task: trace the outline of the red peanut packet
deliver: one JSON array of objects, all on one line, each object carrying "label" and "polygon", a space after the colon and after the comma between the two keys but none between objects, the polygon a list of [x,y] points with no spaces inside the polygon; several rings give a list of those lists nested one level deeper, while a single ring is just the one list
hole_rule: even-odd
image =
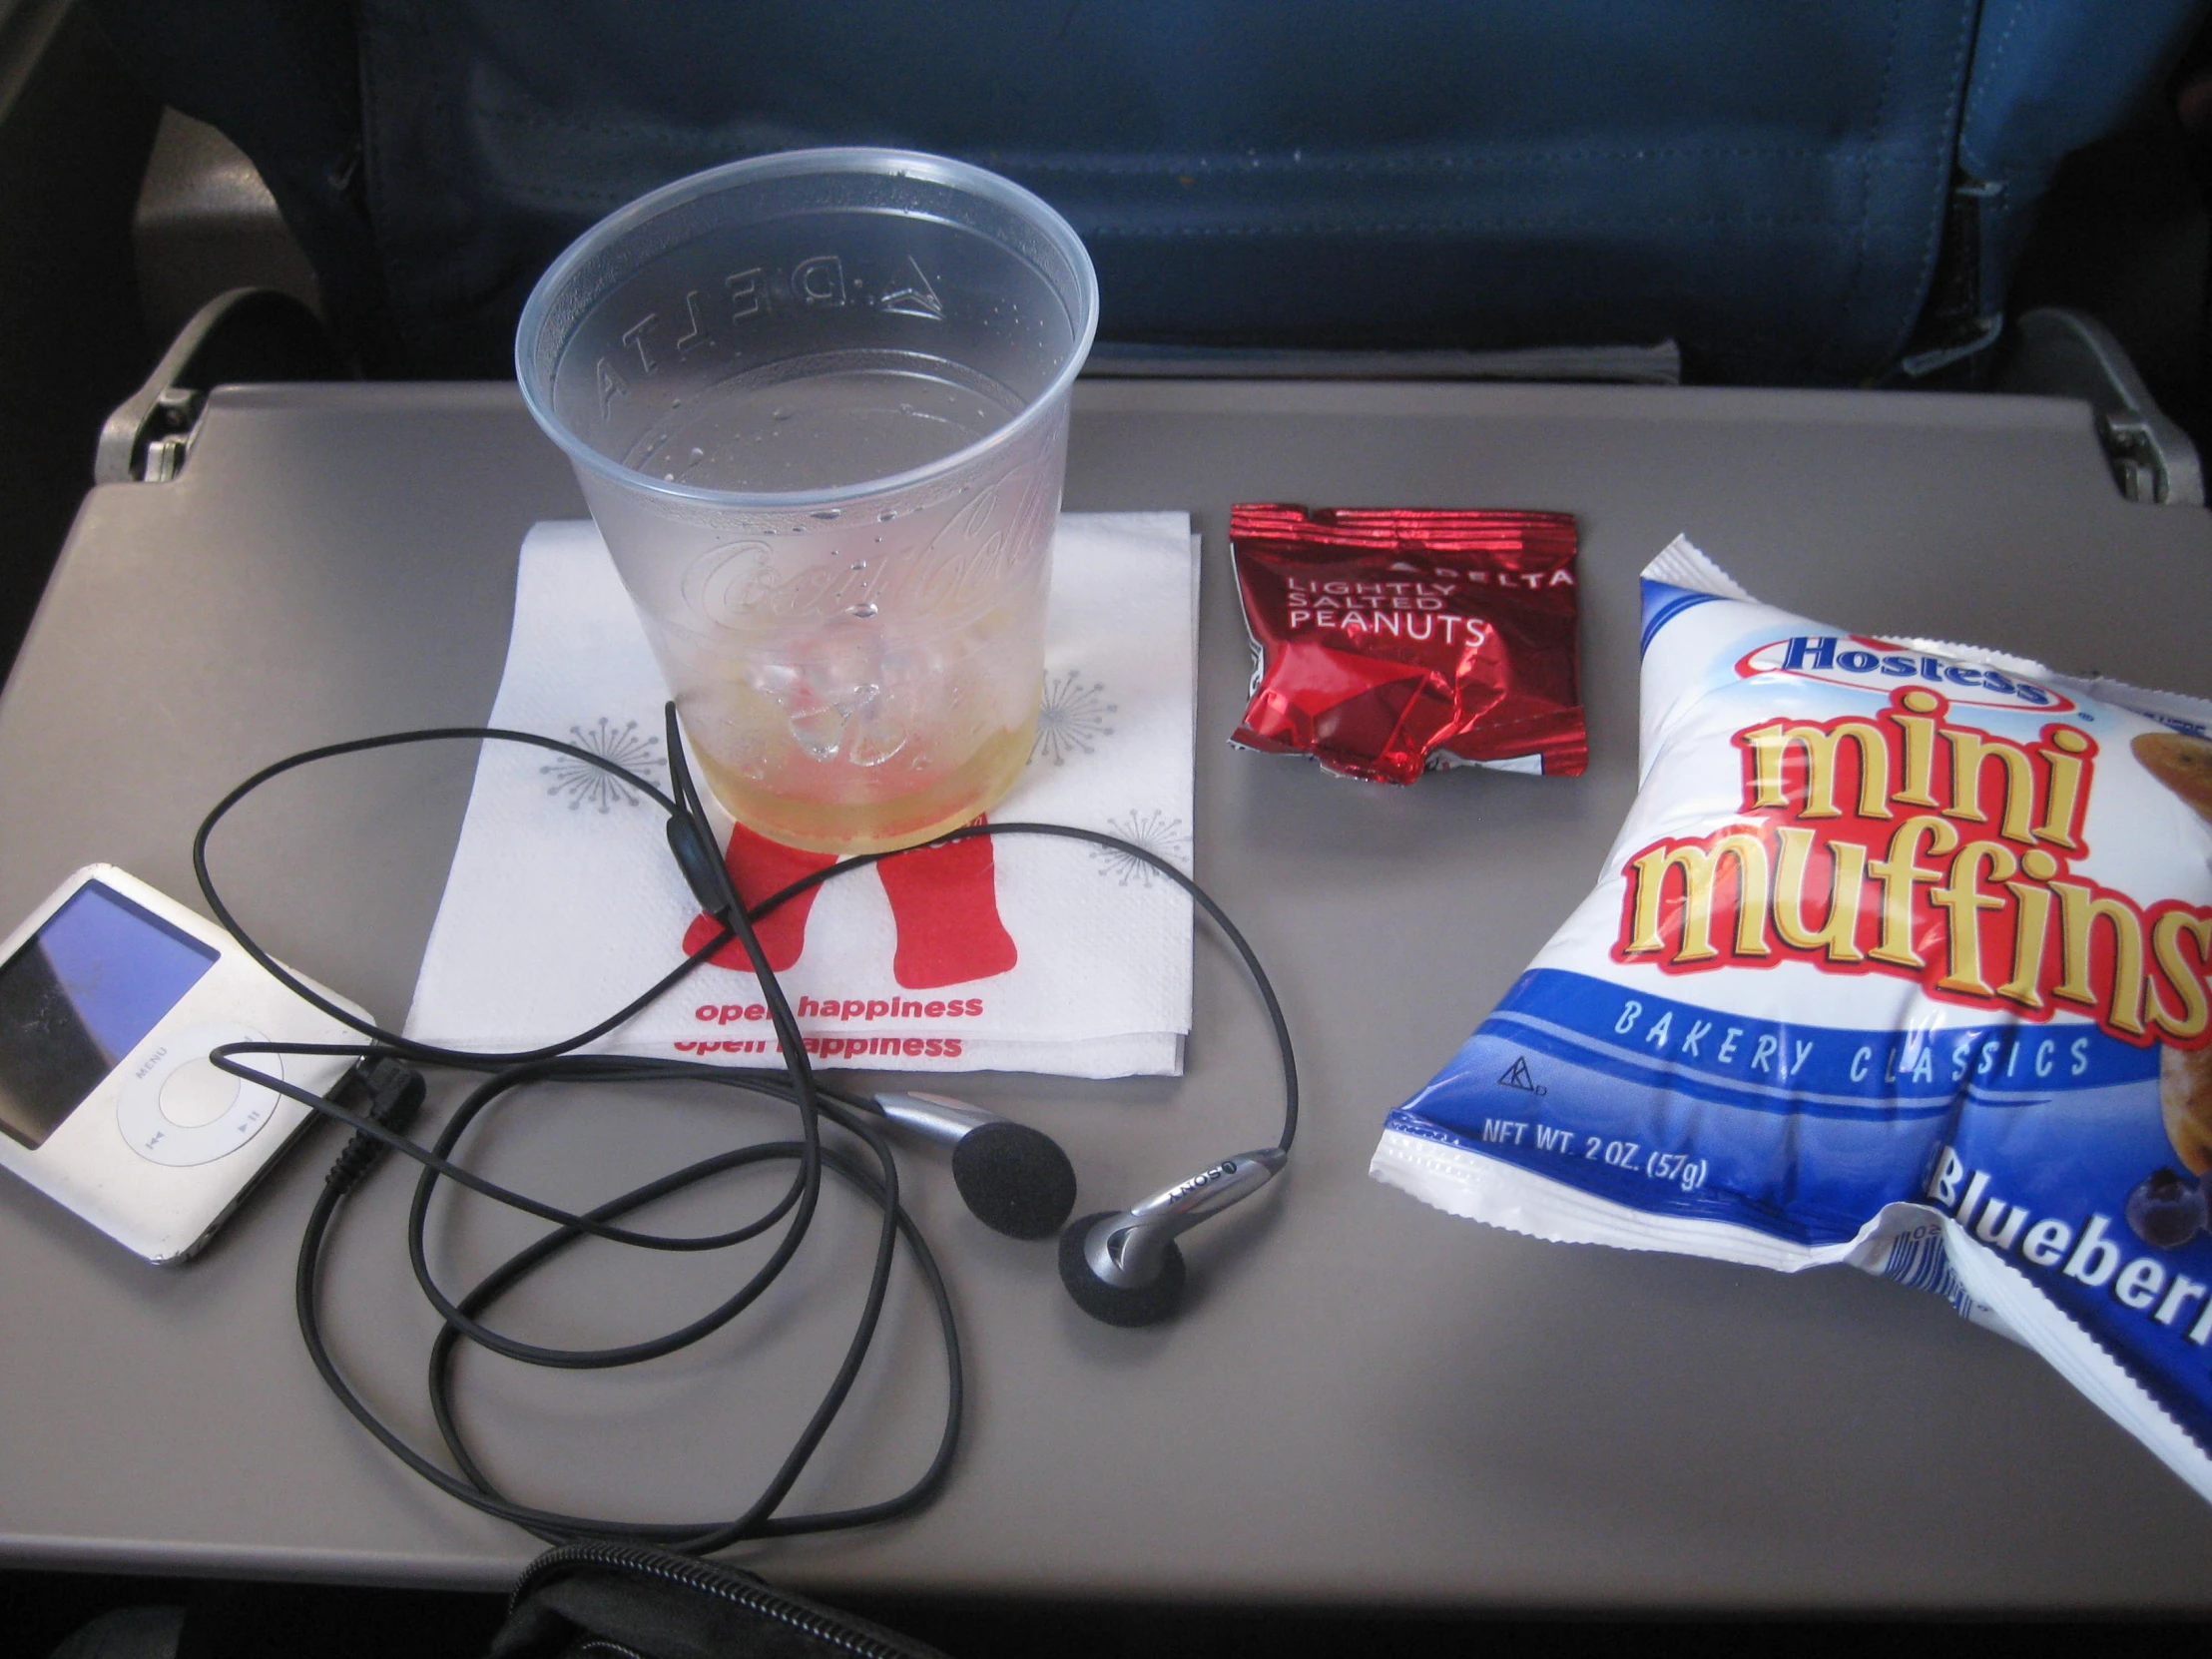
[{"label": "red peanut packet", "polygon": [[1580,775],[1588,752],[1578,692],[1576,526],[1571,514],[1495,510],[1311,509],[1289,504],[1243,503],[1232,508],[1230,539],[1256,664],[1251,702],[1231,742],[1262,753],[1310,755],[1331,772],[1370,781],[1411,785],[1427,770],[1470,764],[1544,775]]}]

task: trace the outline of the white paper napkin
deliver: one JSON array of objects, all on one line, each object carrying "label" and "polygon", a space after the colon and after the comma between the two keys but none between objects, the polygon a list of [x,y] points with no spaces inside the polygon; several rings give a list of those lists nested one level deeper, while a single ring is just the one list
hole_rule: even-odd
[{"label": "white paper napkin", "polygon": [[[920,855],[938,869],[862,870],[826,884],[805,919],[803,943],[780,977],[821,1064],[882,1070],[1017,1070],[1089,1077],[1180,1073],[1191,1009],[1192,907],[1179,888],[1138,861],[1078,843],[1008,836]],[[679,962],[699,908],[667,854],[661,811],[594,769],[515,744],[492,744],[481,751],[466,818],[404,1030],[417,1040],[489,1050],[537,1047],[595,1023]],[[1028,769],[992,816],[1106,830],[1191,869],[1198,550],[1185,513],[1063,515],[1055,537],[1044,709]],[[596,528],[588,521],[537,524],[523,543],[510,648],[490,723],[560,737],[600,752],[665,786],[661,676]],[[598,1046],[606,1050],[775,1066],[776,1044],[751,970],[707,964]],[[765,935],[772,966],[786,952]]]}]

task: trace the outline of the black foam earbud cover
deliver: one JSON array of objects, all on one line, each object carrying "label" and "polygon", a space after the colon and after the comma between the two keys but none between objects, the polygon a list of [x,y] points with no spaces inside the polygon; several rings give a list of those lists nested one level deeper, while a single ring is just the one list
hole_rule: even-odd
[{"label": "black foam earbud cover", "polygon": [[670,817],[666,825],[666,833],[672,854],[703,911],[727,923],[731,904],[723,884],[728,880],[721,861],[710,842],[695,827],[689,819],[679,815]]},{"label": "black foam earbud cover", "polygon": [[1098,1278],[1087,1259],[1085,1249],[1088,1234],[1097,1223],[1115,1214],[1109,1211],[1090,1214],[1070,1223],[1060,1236],[1058,1262],[1061,1280],[1078,1306],[1089,1315],[1108,1324],[1131,1329],[1167,1320],[1178,1308],[1186,1282],[1186,1264],[1178,1245],[1171,1241],[1165,1247],[1158,1278],[1149,1285],[1137,1288],[1115,1287]]},{"label": "black foam earbud cover", "polygon": [[1015,1239],[1034,1240],[1051,1237],[1071,1213],[1077,1192],[1076,1174],[1061,1147],[1042,1132],[1015,1122],[1000,1120],[979,1125],[957,1141],[952,1154],[952,1173],[959,1192],[973,1214],[990,1228]]}]

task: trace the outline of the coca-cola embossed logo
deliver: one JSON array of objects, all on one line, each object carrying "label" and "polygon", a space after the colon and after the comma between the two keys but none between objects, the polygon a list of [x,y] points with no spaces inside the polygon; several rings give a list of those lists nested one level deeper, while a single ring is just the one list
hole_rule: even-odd
[{"label": "coca-cola embossed logo", "polygon": [[1050,533],[1051,492],[1043,469],[1020,470],[978,490],[924,541],[900,546],[839,538],[822,553],[760,538],[728,542],[700,556],[683,578],[686,608],[715,628],[747,632],[795,622],[835,618],[951,619],[998,599],[1035,567]]}]

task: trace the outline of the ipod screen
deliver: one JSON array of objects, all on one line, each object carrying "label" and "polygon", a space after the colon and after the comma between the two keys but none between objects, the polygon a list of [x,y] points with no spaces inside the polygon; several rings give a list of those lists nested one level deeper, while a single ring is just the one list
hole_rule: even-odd
[{"label": "ipod screen", "polygon": [[0,969],[0,1132],[35,1150],[215,963],[220,953],[98,881],[87,881]]}]

